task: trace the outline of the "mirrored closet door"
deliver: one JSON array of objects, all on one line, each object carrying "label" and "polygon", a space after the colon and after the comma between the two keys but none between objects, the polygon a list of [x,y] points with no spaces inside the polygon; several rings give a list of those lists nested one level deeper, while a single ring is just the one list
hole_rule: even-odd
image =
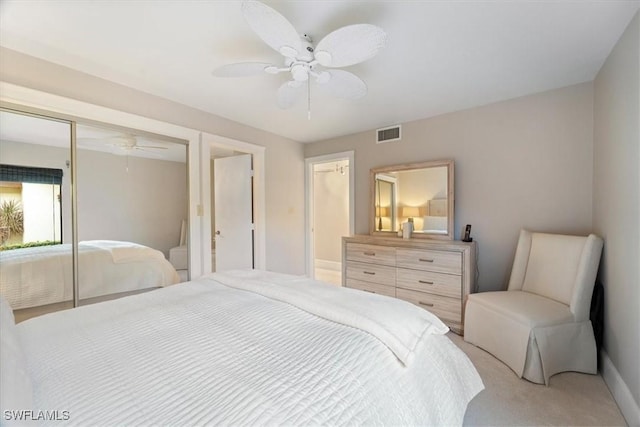
[{"label": "mirrored closet door", "polygon": [[179,140],[111,125],[96,123],[88,124],[14,110],[3,106],[0,117],[0,293],[11,305],[18,321],[44,313],[150,290],[188,280],[188,188],[187,145]]},{"label": "mirrored closet door", "polygon": [[72,253],[73,234],[72,223],[71,170],[72,122],[1,109],[0,114],[0,293],[15,310],[32,311],[44,306],[54,309],[73,307],[73,276]]},{"label": "mirrored closet door", "polygon": [[79,255],[79,296],[82,303],[102,300],[110,296],[123,296],[177,283],[187,280],[187,248],[185,239],[188,202],[187,197],[187,146],[134,130],[108,126],[87,125],[79,123],[77,127],[77,196]]}]

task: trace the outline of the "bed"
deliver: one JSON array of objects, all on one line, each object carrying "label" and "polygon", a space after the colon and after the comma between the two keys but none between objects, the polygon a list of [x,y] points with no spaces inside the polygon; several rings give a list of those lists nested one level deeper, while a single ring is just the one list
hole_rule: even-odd
[{"label": "bed", "polygon": [[[79,263],[79,299],[85,299],[109,294],[170,285],[180,281],[176,271],[160,251],[136,243],[106,240],[79,241],[78,255]],[[72,300],[73,294],[71,244],[66,244],[0,251],[0,293],[14,309],[26,308]]]},{"label": "bed", "polygon": [[[330,285],[296,276],[249,270],[212,274],[193,281],[140,294],[34,318],[14,326],[10,321],[3,321],[2,348],[15,348],[16,356],[3,355],[2,384],[12,384],[13,394],[2,393],[2,411],[29,407],[33,418],[47,412],[80,425],[461,425],[468,402],[483,389],[482,381],[468,358],[445,335],[448,329],[435,315],[401,300]],[[12,338],[17,344],[5,345]]]}]

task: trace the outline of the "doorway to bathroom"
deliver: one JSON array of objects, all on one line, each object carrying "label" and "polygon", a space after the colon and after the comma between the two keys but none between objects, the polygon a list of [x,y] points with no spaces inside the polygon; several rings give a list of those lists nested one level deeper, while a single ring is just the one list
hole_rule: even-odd
[{"label": "doorway to bathroom", "polygon": [[305,160],[306,198],[307,276],[340,286],[342,282],[342,237],[352,235],[354,231],[354,199],[353,195],[354,181],[354,151],[350,151],[309,158]]}]

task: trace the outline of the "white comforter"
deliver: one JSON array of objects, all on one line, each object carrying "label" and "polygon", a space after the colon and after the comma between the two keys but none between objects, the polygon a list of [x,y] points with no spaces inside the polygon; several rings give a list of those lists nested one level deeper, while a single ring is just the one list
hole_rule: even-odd
[{"label": "white comforter", "polygon": [[[176,271],[160,251],[136,243],[102,240],[79,242],[79,298],[83,299],[110,294],[173,284],[180,281]],[[56,245],[0,251],[0,292],[14,309],[24,308],[72,300],[73,294],[71,244]]]},{"label": "white comforter", "polygon": [[[43,316],[17,325],[33,381],[34,409],[69,411],[70,423],[77,425],[373,425],[461,425],[467,404],[484,386],[470,360],[443,334],[447,328],[429,313],[402,301],[345,288],[339,288],[292,276],[255,272],[216,273],[200,280],[116,300]],[[304,298],[304,310],[292,305]],[[403,346],[411,356],[402,361]],[[394,339],[398,341],[395,349],[388,346]],[[286,296],[288,288],[294,296]]]}]

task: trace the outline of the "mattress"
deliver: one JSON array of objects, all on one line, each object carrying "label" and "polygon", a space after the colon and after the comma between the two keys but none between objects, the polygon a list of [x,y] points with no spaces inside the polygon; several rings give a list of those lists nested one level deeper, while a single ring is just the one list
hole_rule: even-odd
[{"label": "mattress", "polygon": [[[102,240],[80,241],[78,250],[79,268],[79,298],[84,299],[116,293],[169,285],[180,281],[176,271],[160,251],[141,245],[129,242]],[[0,293],[9,303],[14,310],[24,308],[73,300],[72,256],[70,244],[55,245],[0,251]]]},{"label": "mattress", "polygon": [[468,357],[447,338],[444,325],[427,312],[401,300],[325,284],[300,277],[253,271],[215,273],[191,282],[115,300],[42,316],[17,325],[33,387],[33,409],[67,411],[70,425],[408,425],[461,425],[467,404],[484,386]]}]

